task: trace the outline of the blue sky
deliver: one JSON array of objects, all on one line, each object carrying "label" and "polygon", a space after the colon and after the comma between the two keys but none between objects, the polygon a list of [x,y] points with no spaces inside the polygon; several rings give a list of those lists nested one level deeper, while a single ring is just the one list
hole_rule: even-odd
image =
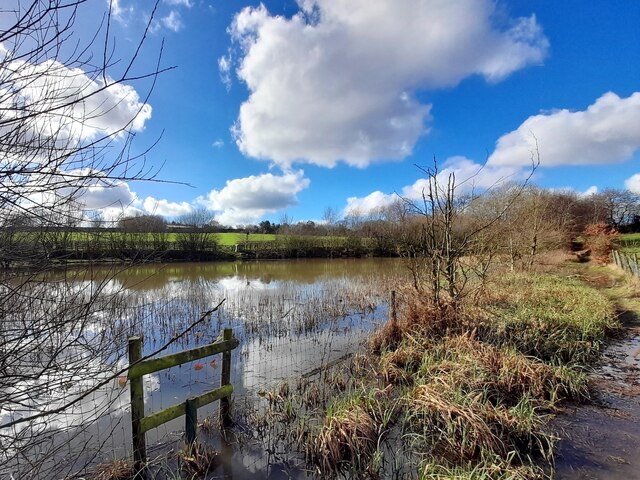
[{"label": "blue sky", "polygon": [[[128,206],[128,211],[146,211],[172,216],[202,205],[212,210],[224,224],[254,223],[266,218],[276,222],[285,213],[294,220],[320,220],[325,208],[366,213],[393,200],[395,191],[410,198],[420,194],[420,173],[414,164],[428,165],[435,156],[444,171],[456,171],[459,179],[474,174],[485,161],[487,166],[473,179],[478,189],[499,181],[526,177],[534,137],[538,141],[541,165],[534,178],[540,186],[587,192],[613,187],[640,190],[640,2],[634,0],[583,1],[397,0],[293,0],[266,2],[160,0],[146,48],[136,67],[141,71],[152,68],[160,42],[164,38],[163,65],[178,67],[161,75],[148,103],[152,108],[135,137],[138,151],[163,136],[147,157],[149,163],[162,167],[158,177],[192,186],[138,182],[113,190],[114,200]],[[123,58],[131,53],[154,3],[145,1],[121,0],[113,4],[115,48]],[[109,2],[95,0],[79,20],[78,28],[90,31]],[[142,96],[147,85],[140,82],[130,84]]]}]

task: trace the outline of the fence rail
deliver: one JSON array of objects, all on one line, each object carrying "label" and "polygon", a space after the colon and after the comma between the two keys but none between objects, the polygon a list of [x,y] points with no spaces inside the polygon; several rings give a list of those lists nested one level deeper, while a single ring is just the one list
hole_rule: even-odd
[{"label": "fence rail", "polygon": [[612,254],[614,262],[617,266],[621,268],[625,271],[637,277],[640,277],[640,263],[637,254],[633,253],[634,254],[627,253],[617,250],[613,250]]},{"label": "fence rail", "polygon": [[[231,351],[239,345],[239,341],[233,337],[232,329],[224,329],[222,338],[211,344],[152,359],[142,360],[142,337],[129,337],[129,360],[131,367],[128,371],[128,378],[130,382],[131,402],[131,417],[134,463],[137,478],[146,478],[145,466],[147,461],[145,433],[150,430],[185,414],[185,428],[187,444],[191,445],[196,440],[197,422],[197,409],[218,400],[220,401],[220,419],[223,426],[230,424],[230,398],[234,387],[230,384],[231,362]],[[146,416],[144,414],[144,395],[143,376],[161,370],[213,355],[222,353],[222,363],[220,387],[216,389],[197,396],[191,396],[183,402]]]}]

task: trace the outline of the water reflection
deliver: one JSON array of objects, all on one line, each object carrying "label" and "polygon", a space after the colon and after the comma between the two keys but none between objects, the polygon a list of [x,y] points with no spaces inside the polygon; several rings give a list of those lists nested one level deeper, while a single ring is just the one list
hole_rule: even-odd
[{"label": "water reflection", "polygon": [[[99,286],[117,308],[96,313],[86,325],[82,334],[93,342],[111,342],[113,347],[111,356],[92,360],[105,378],[124,365],[127,335],[143,335],[145,355],[152,353],[188,327],[205,312],[225,298],[224,306],[163,352],[165,354],[213,342],[224,328],[231,327],[241,344],[233,353],[232,378],[235,399],[256,398],[260,392],[274,387],[279,382],[292,379],[355,351],[367,333],[385,317],[389,287],[406,274],[401,261],[393,259],[365,259],[361,260],[322,260],[143,265],[123,270],[117,267],[82,269],[59,272],[47,279],[54,286],[62,282],[77,292],[92,292]],[[45,427],[47,431],[63,430],[67,433],[51,441],[64,442],[64,461],[69,472],[84,465],[131,455],[131,449],[128,387],[118,377],[78,403],[75,409]],[[145,408],[146,414],[180,403],[188,396],[201,394],[218,386],[221,360],[218,355],[145,376]],[[242,453],[235,452],[227,466],[236,465],[237,473],[244,470],[265,478],[271,461],[266,453],[246,448]],[[148,445],[166,442],[167,438],[177,438],[184,429],[184,418],[180,417],[147,433]],[[217,404],[199,409],[199,419],[216,414]],[[59,466],[61,457],[53,455],[51,460]],[[76,385],[80,390],[88,386],[77,380]]]}]

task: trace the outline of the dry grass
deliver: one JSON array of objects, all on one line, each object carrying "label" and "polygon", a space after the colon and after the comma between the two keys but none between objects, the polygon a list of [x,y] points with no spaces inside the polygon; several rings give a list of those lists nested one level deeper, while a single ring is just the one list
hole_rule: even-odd
[{"label": "dry grass", "polygon": [[212,472],[218,465],[219,461],[219,452],[212,448],[195,441],[193,444],[185,446],[184,449],[179,452],[178,456],[180,464],[180,469],[187,478],[192,479],[206,478],[208,474]]},{"label": "dry grass", "polygon": [[375,421],[369,413],[361,406],[357,404],[350,404],[328,414],[324,424],[318,435],[308,444],[308,455],[312,462],[323,475],[334,474],[368,464],[376,449],[378,436],[378,429]]},{"label": "dry grass", "polygon": [[607,337],[619,328],[613,303],[603,294],[578,279],[549,275],[515,275],[507,275],[492,284],[486,296],[476,305],[469,309],[469,314],[477,321],[479,336],[485,341],[495,344],[512,346],[525,355],[534,356],[544,361],[567,364],[586,364],[599,352]]},{"label": "dry grass", "polygon": [[603,294],[576,279],[544,274],[504,275],[471,304],[432,306],[424,297],[405,291],[397,321],[389,321],[370,338],[368,353],[354,356],[350,361],[298,383],[295,389],[283,386],[264,396],[268,409],[262,435],[277,439],[286,450],[301,449],[320,478],[359,478],[380,477],[435,479],[536,479],[549,477],[555,438],[547,429],[547,419],[564,400],[585,400],[590,394],[584,365],[597,354],[609,334],[617,329],[613,305]]},{"label": "dry grass", "polygon": [[587,377],[582,366],[597,354],[609,334],[618,328],[612,303],[604,295],[576,279],[544,274],[522,275],[504,275],[471,304],[464,304],[455,309],[449,306],[434,308],[425,298],[415,295],[405,297],[404,308],[396,325],[387,325],[380,329],[370,343],[370,351],[378,360],[375,369],[379,378],[407,389],[403,397],[403,427],[410,454],[421,457],[420,478],[543,478],[546,474],[542,466],[552,463],[554,437],[546,429],[546,418],[562,400],[584,400],[590,395]]},{"label": "dry grass", "polygon": [[126,460],[114,460],[113,462],[107,463],[102,463],[97,465],[95,471],[95,480],[129,480],[134,477],[135,473],[133,462]]}]

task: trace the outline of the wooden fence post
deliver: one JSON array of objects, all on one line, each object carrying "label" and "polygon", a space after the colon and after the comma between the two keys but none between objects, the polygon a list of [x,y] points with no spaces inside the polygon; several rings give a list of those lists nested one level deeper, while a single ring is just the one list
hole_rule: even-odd
[{"label": "wooden fence post", "polygon": [[[144,405],[143,378],[140,376],[134,378],[130,378],[131,414],[132,435],[133,445],[134,467],[137,479],[146,479],[146,465],[147,459],[146,450],[145,435],[142,430],[141,421],[144,416]],[[142,359],[142,338],[137,336],[128,338],[129,366]]]},{"label": "wooden fence post", "polygon": [[[228,350],[222,353],[221,381],[220,386],[230,385],[231,363],[231,351]],[[220,421],[223,426],[228,426],[231,424],[230,409],[230,399],[228,396],[220,399]],[[225,341],[232,340],[233,336],[233,331],[229,328],[223,329],[223,340]]]},{"label": "wooden fence post", "polygon": [[189,448],[195,443],[197,434],[197,402],[195,397],[191,396],[192,397],[187,398],[185,408],[185,424],[186,438],[187,448]]},{"label": "wooden fence post", "polygon": [[390,304],[391,310],[391,320],[394,325],[397,323],[397,316],[396,295],[396,291],[392,289],[391,294],[391,306]]}]

